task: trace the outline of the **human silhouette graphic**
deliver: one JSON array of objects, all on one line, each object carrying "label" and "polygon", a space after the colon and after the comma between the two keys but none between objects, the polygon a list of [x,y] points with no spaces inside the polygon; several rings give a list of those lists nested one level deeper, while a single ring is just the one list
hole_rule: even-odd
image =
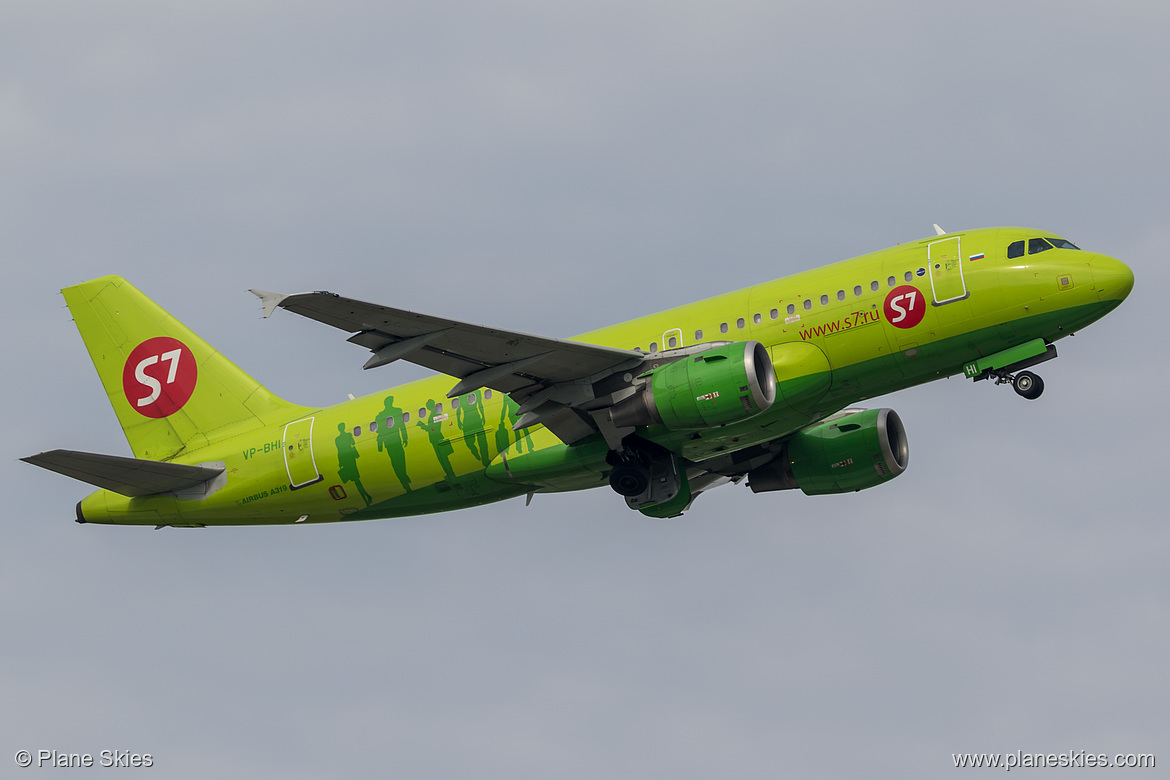
[{"label": "human silhouette graphic", "polygon": [[346,428],[345,423],[338,423],[339,435],[334,439],[337,447],[339,468],[338,475],[342,482],[353,482],[368,508],[374,502],[362,485],[356,460],[361,456],[357,451],[355,438]]},{"label": "human silhouette graphic", "polygon": [[379,417],[379,426],[377,436],[377,445],[380,452],[385,451],[389,457],[394,471],[405,492],[411,492],[410,481],[406,468],[405,449],[408,443],[407,427],[401,423],[402,410],[394,405],[394,396],[387,396],[384,401],[384,408]]},{"label": "human silhouette graphic", "polygon": [[418,420],[416,425],[423,428],[427,431],[428,437],[446,477],[453,480],[456,476],[449,459],[454,447],[444,436],[441,421],[435,421],[435,404],[434,400],[427,400],[426,405],[428,412],[426,420]]},{"label": "human silhouette graphic", "polygon": [[474,456],[486,467],[490,465],[491,459],[485,427],[485,415],[482,403],[475,402],[475,393],[465,397],[456,410],[456,418],[458,426],[464,434],[464,441]]}]

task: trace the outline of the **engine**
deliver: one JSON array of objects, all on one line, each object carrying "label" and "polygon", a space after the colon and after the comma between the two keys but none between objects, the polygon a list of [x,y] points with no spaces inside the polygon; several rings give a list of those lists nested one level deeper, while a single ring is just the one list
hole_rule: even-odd
[{"label": "engine", "polygon": [[743,421],[768,410],[776,399],[776,379],[769,353],[758,341],[723,344],[697,353],[693,353],[655,369],[635,395],[625,399],[611,409],[611,419],[619,427],[661,424],[673,430],[705,429]]},{"label": "engine", "polygon": [[754,493],[798,488],[808,495],[854,492],[886,482],[901,474],[908,466],[908,442],[902,422],[892,409],[883,408],[845,413],[798,432],[787,441],[779,457],[749,473],[749,486]]}]

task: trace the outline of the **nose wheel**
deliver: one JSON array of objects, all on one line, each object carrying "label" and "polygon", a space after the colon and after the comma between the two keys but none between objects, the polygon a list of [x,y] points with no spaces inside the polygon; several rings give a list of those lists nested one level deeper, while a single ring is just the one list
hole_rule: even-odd
[{"label": "nose wheel", "polygon": [[1026,399],[1031,400],[1037,399],[1043,393],[1044,383],[1041,377],[1029,371],[1020,371],[1014,374],[1010,374],[1005,371],[995,375],[996,384],[1010,383],[1017,394]]}]

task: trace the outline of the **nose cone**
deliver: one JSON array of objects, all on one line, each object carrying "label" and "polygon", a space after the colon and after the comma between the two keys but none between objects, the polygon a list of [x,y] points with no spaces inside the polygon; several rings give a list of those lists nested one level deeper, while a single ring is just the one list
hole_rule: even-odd
[{"label": "nose cone", "polygon": [[1132,270],[1124,263],[1112,257],[1100,255],[1092,264],[1094,282],[1101,300],[1111,300],[1120,302],[1128,296],[1134,286],[1134,276]]}]

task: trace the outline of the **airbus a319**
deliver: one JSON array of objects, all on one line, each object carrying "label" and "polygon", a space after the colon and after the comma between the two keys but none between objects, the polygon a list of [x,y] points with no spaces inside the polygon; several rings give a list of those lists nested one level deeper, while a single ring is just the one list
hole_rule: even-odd
[{"label": "airbus a319", "polygon": [[316,523],[408,516],[469,507],[521,496],[610,486],[630,508],[650,517],[679,516],[702,492],[745,479],[754,493],[796,489],[813,496],[873,488],[902,474],[909,463],[907,433],[893,409],[855,409],[857,402],[952,375],[1012,388],[1026,400],[1040,397],[1044,383],[1030,368],[1057,355],[1055,342],[1112,312],[1131,292],[1134,276],[1126,264],[1039,229],[995,228],[946,233],[936,226],[937,235],[628,321],[569,339],[546,338],[368,303],[325,292],[284,295],[258,290],[265,318],[280,308],[336,328],[369,352],[367,370],[403,359],[431,369],[438,375],[325,408],[300,407],[271,393],[122,278],[108,275],[62,291],[134,455],[126,457],[56,449],[23,459],[100,488],[76,505],[78,523],[187,527]]}]

